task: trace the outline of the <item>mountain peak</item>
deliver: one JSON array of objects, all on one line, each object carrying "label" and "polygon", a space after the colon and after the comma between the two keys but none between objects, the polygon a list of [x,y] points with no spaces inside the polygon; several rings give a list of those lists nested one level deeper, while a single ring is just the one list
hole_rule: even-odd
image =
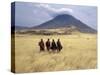
[{"label": "mountain peak", "polygon": [[63,19],[67,19],[71,17],[73,15],[67,14],[59,14],[61,15],[57,15],[55,18]]}]

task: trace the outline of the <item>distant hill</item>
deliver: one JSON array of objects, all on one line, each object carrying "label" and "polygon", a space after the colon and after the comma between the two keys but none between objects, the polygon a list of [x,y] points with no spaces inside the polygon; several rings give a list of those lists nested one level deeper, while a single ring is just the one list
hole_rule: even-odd
[{"label": "distant hill", "polygon": [[53,19],[46,22],[37,26],[30,28],[33,29],[52,29],[63,28],[67,28],[74,27],[79,31],[85,33],[83,32],[88,33],[96,33],[96,30],[93,29],[87,25],[82,22],[71,15],[67,14],[62,14],[60,15],[59,15],[53,18]]},{"label": "distant hill", "polygon": [[17,31],[29,29],[28,27],[18,26],[13,26],[15,25],[11,26],[11,32],[12,34],[16,32]]},{"label": "distant hill", "polygon": [[29,29],[29,27],[21,26],[12,26],[11,29],[12,29],[15,30],[13,29],[18,30]]}]

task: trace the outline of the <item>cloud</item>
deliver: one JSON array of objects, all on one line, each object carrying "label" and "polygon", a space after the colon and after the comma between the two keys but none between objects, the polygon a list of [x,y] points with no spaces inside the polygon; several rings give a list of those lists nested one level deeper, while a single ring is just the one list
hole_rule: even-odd
[{"label": "cloud", "polygon": [[[54,16],[60,14],[72,14],[73,12],[74,11],[70,8],[65,7],[67,8],[64,7],[56,8],[52,7],[48,4],[37,4],[39,5],[35,5],[40,8],[41,8],[45,11],[49,14]],[[44,10],[44,9],[45,9],[46,10]]]}]

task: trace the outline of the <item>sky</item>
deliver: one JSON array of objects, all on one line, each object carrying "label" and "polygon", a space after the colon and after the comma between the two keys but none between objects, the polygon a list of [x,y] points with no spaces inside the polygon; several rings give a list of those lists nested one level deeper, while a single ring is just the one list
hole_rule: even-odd
[{"label": "sky", "polygon": [[97,29],[97,7],[95,6],[84,6],[74,5],[58,4],[53,4],[41,3],[25,2],[16,2],[15,5],[15,25],[18,26],[22,26],[31,27],[39,25],[54,18],[56,16],[62,14],[69,14],[73,16],[78,19],[92,28]]}]

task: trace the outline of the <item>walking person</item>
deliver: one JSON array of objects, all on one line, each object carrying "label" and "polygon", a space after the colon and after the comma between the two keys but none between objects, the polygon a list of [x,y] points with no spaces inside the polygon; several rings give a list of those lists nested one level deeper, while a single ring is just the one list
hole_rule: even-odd
[{"label": "walking person", "polygon": [[41,40],[38,44],[40,48],[40,52],[45,50],[44,42],[42,38]]},{"label": "walking person", "polygon": [[62,43],[61,45],[60,39],[58,39],[57,44],[57,51],[60,52],[62,48]]},{"label": "walking person", "polygon": [[46,48],[49,52],[50,48],[50,42],[49,38],[46,42]]},{"label": "walking person", "polygon": [[53,38],[51,45],[51,47],[52,51],[56,51],[57,49],[56,43],[55,42]]}]

